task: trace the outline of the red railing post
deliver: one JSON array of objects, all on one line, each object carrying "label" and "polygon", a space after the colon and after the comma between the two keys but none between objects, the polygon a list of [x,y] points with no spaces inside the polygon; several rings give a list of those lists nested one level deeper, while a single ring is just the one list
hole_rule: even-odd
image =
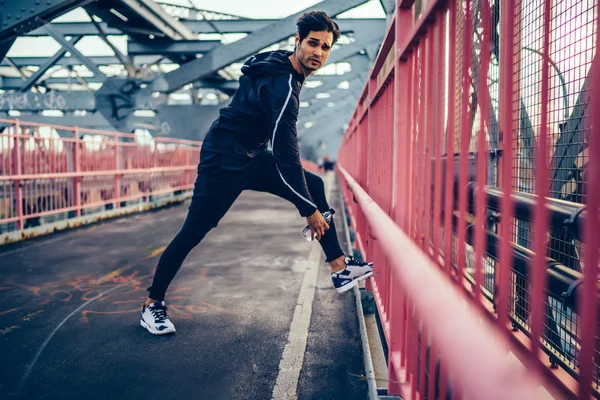
[{"label": "red railing post", "polygon": [[486,133],[491,133],[491,126],[489,116],[489,109],[487,105],[491,103],[489,94],[488,79],[491,51],[491,12],[488,0],[484,0],[481,4],[480,10],[483,30],[480,43],[481,51],[479,56],[480,62],[479,81],[477,87],[479,104],[484,104],[480,108],[480,122],[477,134],[476,171],[476,183],[477,193],[475,209],[475,218],[476,222],[474,243],[475,259],[475,278],[474,293],[477,304],[483,306],[482,290],[483,282],[483,267],[485,247],[487,240],[486,236],[487,226],[487,202],[486,193],[484,189],[486,185],[489,149]]},{"label": "red railing post", "polygon": [[[373,71],[371,68],[369,72],[368,91],[368,95],[366,101],[366,107],[368,108],[366,125],[367,131],[365,132],[366,136],[366,184],[367,192],[373,195],[374,190],[376,190],[376,174],[372,173],[377,166],[377,160],[372,149],[375,144],[374,137],[378,134],[375,130],[375,118],[373,106],[373,102],[378,88],[377,75],[373,76]],[[366,233],[364,238],[365,246],[365,257],[369,257],[373,252],[373,241],[369,226],[365,223]],[[369,290],[372,290],[371,279],[366,281],[365,287]],[[374,271],[375,280],[380,271]]]},{"label": "red railing post", "polygon": [[19,178],[22,174],[22,161],[21,157],[22,153],[21,146],[21,128],[19,119],[16,119],[13,126],[14,134],[13,161],[13,175],[17,177],[13,181],[13,189],[16,196],[16,215],[18,218],[16,225],[17,230],[22,230],[24,227],[24,203],[22,185],[22,180]]},{"label": "red railing post", "polygon": [[[399,3],[396,9],[395,42],[392,50],[394,54],[394,69],[393,106],[394,114],[393,123],[394,147],[393,186],[394,199],[393,203],[394,211],[393,218],[399,226],[407,228],[410,217],[408,214],[410,198],[410,126],[410,99],[407,95],[410,91],[412,80],[412,62],[405,59],[399,59],[400,45],[408,35],[413,24],[413,15],[410,8],[402,8]],[[409,325],[407,319],[407,303],[405,295],[401,288],[396,288],[397,284],[394,270],[390,269],[389,274],[390,297],[388,353],[388,395],[403,395],[403,388],[408,388],[411,381],[411,376],[407,366],[407,329]]]},{"label": "red railing post", "polygon": [[120,203],[119,198],[120,200],[121,182],[121,173],[122,173],[120,165],[120,146],[119,142],[120,138],[116,135],[114,138],[114,170],[113,199],[115,208],[120,208]]},{"label": "red railing post", "polygon": [[434,33],[436,49],[435,56],[437,60],[435,63],[435,84],[437,88],[435,102],[435,134],[436,138],[435,149],[435,169],[433,223],[433,246],[436,263],[441,252],[440,240],[442,229],[441,213],[442,207],[442,190],[444,179],[442,176],[442,146],[444,135],[444,91],[439,89],[445,87],[444,71],[446,67],[445,58],[445,46],[446,22],[445,20],[446,12],[440,11],[436,16],[436,23]]},{"label": "red railing post", "polygon": [[461,286],[465,278],[466,258],[466,221],[467,215],[468,165],[469,149],[471,134],[471,128],[469,119],[470,81],[469,68],[471,60],[473,40],[471,26],[472,22],[471,7],[471,2],[467,1],[465,4],[465,12],[463,20],[462,51],[462,63],[461,86],[462,90],[461,99],[461,106],[460,110],[461,114],[460,159],[460,166],[458,190],[459,206],[458,240],[457,261],[458,267],[457,272],[458,282]]},{"label": "red railing post", "polygon": [[[454,273],[453,262],[453,241],[454,237],[452,220],[453,214],[452,215],[454,195],[453,191],[454,183],[454,150],[455,128],[456,106],[456,87],[457,83],[456,74],[457,47],[456,40],[457,7],[456,0],[449,0],[448,4],[449,12],[449,16],[448,25],[449,29],[448,82],[448,97],[447,101],[448,113],[448,118],[446,130],[446,154],[444,194],[444,268],[449,277]],[[446,383],[442,378],[442,384]]]},{"label": "red railing post", "polygon": [[[504,0],[501,10],[501,30],[505,33],[500,36],[500,76],[499,129],[500,135],[499,142],[502,150],[498,166],[498,182],[504,194],[501,207],[501,215],[510,216],[514,215],[514,208],[512,196],[506,195],[512,192],[513,144],[513,121],[515,105],[513,90],[514,54],[515,47],[514,6],[514,0]],[[512,221],[508,218],[504,218],[499,225],[499,229],[502,239],[499,260],[496,264],[495,272],[496,280],[495,300],[499,329],[504,330],[508,324],[509,285],[510,271],[512,260],[510,243],[512,234]]]},{"label": "red railing post", "polygon": [[434,105],[433,96],[434,98],[434,44],[435,38],[433,34],[436,21],[430,28],[430,34],[423,40],[425,79],[425,86],[423,91],[424,97],[424,115],[425,119],[423,127],[424,159],[424,191],[425,189],[424,198],[423,232],[424,248],[428,254],[430,251],[432,231],[431,227],[432,219],[432,169],[432,155],[435,144],[434,139],[435,126]]},{"label": "red railing post", "polygon": [[82,178],[79,174],[81,171],[81,153],[80,149],[79,128],[78,126],[75,126],[73,130],[73,140],[74,138],[73,147],[73,165],[74,171],[78,174],[73,178],[74,182],[73,189],[74,204],[73,204],[76,208],[75,213],[76,217],[81,217],[81,182]]},{"label": "red railing post", "polygon": [[530,351],[530,366],[538,366],[541,353],[541,339],[544,315],[544,293],[546,289],[546,239],[548,216],[548,212],[546,207],[548,191],[548,122],[549,76],[550,28],[551,15],[550,0],[545,0],[543,8],[543,44],[543,55],[542,59],[541,84],[540,125],[535,157],[536,168],[535,179],[535,186],[537,198],[537,202],[534,214],[534,224],[536,231],[533,237],[533,249],[534,253],[533,264],[533,270],[531,274],[531,320],[530,324],[532,345]]},{"label": "red railing post", "polygon": [[[579,394],[579,399],[589,399],[594,378],[597,374],[597,351],[598,309],[597,296],[599,239],[600,177],[600,115],[598,111],[600,107],[600,57],[596,47],[596,55],[591,67],[591,94],[590,109],[591,129],[589,143],[588,187],[589,187],[587,203],[589,214],[584,227],[584,237],[586,245],[583,284],[583,290],[581,312],[582,324],[581,350],[578,360],[581,366]],[[596,6],[596,46],[600,45],[600,1]]]},{"label": "red railing post", "polygon": [[184,179],[185,185],[190,184],[191,182],[190,176],[191,174],[189,169],[188,168],[191,162],[190,160],[191,158],[191,153],[192,149],[186,146],[184,149],[185,149],[185,166]]}]

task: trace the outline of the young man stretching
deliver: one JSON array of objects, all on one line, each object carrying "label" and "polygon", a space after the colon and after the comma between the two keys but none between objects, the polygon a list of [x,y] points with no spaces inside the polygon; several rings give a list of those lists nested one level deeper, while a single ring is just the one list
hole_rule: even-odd
[{"label": "young man stretching", "polygon": [[[238,89],[229,106],[220,110],[220,116],[212,125],[202,145],[198,174],[188,214],[182,228],[160,257],[147,301],[142,307],[140,324],[153,334],[175,333],[175,328],[168,318],[164,298],[168,287],[189,253],[222,218],[243,190],[251,190],[271,193],[293,203],[307,222],[326,255],[326,261],[330,264],[333,284],[338,292],[345,292],[362,280],[372,275],[372,263],[364,263],[345,255],[338,242],[334,222],[328,225],[321,213],[329,210],[322,179],[303,169],[300,161],[296,125],[299,106],[299,95],[304,79],[323,65],[340,34],[337,24],[323,12],[314,11],[302,15],[298,21],[294,52],[278,51],[262,53],[252,57],[243,65]],[[266,149],[270,140],[272,151]]]}]

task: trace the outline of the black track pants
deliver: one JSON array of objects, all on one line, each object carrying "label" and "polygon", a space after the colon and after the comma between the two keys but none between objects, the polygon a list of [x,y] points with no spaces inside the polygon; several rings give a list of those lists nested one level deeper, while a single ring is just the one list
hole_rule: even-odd
[{"label": "black track pants", "polygon": [[[152,285],[148,290],[150,293],[149,297],[158,301],[163,301],[168,287],[190,251],[201,242],[207,233],[217,225],[243,190],[252,190],[270,193],[285,199],[297,205],[304,201],[285,184],[278,172],[272,152],[265,152],[257,160],[242,171],[223,171],[219,165],[206,168],[201,167],[196,180],[194,191],[188,214],[181,229],[161,256],[155,273]],[[330,209],[326,199],[323,179],[305,170],[305,177],[310,194],[321,213]],[[319,242],[325,253],[327,263],[344,254],[338,242],[335,226],[332,219],[329,229]],[[303,240],[299,234],[298,240]]]}]

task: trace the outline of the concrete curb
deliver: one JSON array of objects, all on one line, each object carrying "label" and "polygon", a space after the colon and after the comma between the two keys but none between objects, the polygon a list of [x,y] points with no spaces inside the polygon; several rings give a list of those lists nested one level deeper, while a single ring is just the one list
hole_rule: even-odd
[{"label": "concrete curb", "polygon": [[[363,352],[364,365],[368,388],[368,398],[371,400],[378,400],[379,398],[376,381],[369,341],[362,304],[360,289],[356,286],[353,289],[355,301]],[[351,243],[345,208],[345,202],[342,196],[342,208],[341,212],[343,221],[348,248],[347,247],[348,254],[353,254],[352,244]]]}]

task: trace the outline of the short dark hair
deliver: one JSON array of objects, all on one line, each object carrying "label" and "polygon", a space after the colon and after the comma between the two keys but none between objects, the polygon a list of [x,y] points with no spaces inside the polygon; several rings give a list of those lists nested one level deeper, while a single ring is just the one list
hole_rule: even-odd
[{"label": "short dark hair", "polygon": [[301,42],[307,37],[310,31],[325,31],[333,33],[333,40],[332,45],[336,43],[341,34],[339,27],[324,11],[310,11],[300,16],[297,22],[298,31],[299,37]]}]

